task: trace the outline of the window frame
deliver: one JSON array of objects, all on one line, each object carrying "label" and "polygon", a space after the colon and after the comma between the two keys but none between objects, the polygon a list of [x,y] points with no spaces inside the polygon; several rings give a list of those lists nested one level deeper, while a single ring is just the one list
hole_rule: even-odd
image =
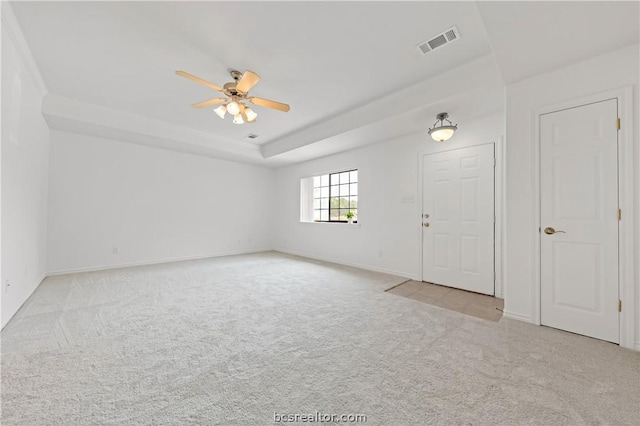
[{"label": "window frame", "polygon": [[[332,176],[344,173],[349,173],[349,182],[345,183],[349,186],[349,193],[346,197],[349,204],[351,201],[351,185],[354,184],[358,185],[357,192],[353,197],[358,197],[359,202],[359,186],[360,176],[358,167],[344,170],[316,175],[312,178],[321,178],[326,176],[328,181],[326,186],[318,186],[312,185],[312,190],[314,193],[316,189],[328,188],[328,197],[315,198],[315,194],[312,194],[312,201],[326,199],[328,200],[328,205],[327,209],[319,209],[313,208],[312,213],[314,218],[311,222],[316,223],[349,223],[349,220],[331,219],[331,212],[336,210],[340,211],[345,209],[331,207],[331,198],[340,198],[340,194],[332,197],[332,187],[336,186],[339,187],[343,183],[339,183],[336,185],[332,185]],[[328,220],[315,220],[315,211],[327,211]],[[347,210],[356,212],[355,217],[351,223],[355,224],[359,223],[357,219],[358,215],[359,205],[354,208],[348,207]],[[357,172],[357,179],[355,182],[351,182],[351,172]]]}]

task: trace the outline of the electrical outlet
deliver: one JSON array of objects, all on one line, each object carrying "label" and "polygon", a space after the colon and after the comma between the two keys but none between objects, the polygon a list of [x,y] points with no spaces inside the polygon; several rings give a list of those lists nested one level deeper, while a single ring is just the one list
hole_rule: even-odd
[{"label": "electrical outlet", "polygon": [[118,254],[118,247],[112,247],[112,254]]}]

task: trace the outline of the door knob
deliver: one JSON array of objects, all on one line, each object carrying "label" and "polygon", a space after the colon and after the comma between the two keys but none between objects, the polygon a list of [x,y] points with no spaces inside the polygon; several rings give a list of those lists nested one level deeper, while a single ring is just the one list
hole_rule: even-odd
[{"label": "door knob", "polygon": [[424,222],[426,223],[423,223],[424,228],[425,227],[429,227],[429,223],[428,222]]},{"label": "door knob", "polygon": [[546,227],[544,230],[545,234],[550,235],[557,233],[565,233],[565,231],[558,231],[551,227]]}]

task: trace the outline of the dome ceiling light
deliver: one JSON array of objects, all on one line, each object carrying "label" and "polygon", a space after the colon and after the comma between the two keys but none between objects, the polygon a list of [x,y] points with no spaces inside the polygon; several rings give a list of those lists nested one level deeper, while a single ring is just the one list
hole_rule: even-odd
[{"label": "dome ceiling light", "polygon": [[[451,138],[454,134],[457,129],[457,125],[453,125],[448,118],[449,114],[445,112],[439,113],[436,117],[436,122],[434,123],[434,127],[429,129],[428,132],[432,139],[437,142],[443,142]],[[445,120],[450,124],[447,125],[443,124]],[[438,127],[438,120],[440,124]]]}]

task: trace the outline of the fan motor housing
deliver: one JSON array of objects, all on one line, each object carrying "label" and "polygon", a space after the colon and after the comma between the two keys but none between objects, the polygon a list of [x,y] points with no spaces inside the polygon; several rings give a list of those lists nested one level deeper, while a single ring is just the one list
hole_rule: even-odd
[{"label": "fan motor housing", "polygon": [[224,83],[223,90],[224,88],[224,93],[228,95],[229,96],[242,96],[243,94],[237,90],[237,83],[235,82],[229,82],[225,84]]},{"label": "fan motor housing", "polygon": [[237,85],[238,81],[242,78],[243,74],[239,71],[235,70],[230,70],[230,74],[234,81],[226,83],[223,87],[226,94],[230,96],[240,96],[243,94],[237,90]]}]

